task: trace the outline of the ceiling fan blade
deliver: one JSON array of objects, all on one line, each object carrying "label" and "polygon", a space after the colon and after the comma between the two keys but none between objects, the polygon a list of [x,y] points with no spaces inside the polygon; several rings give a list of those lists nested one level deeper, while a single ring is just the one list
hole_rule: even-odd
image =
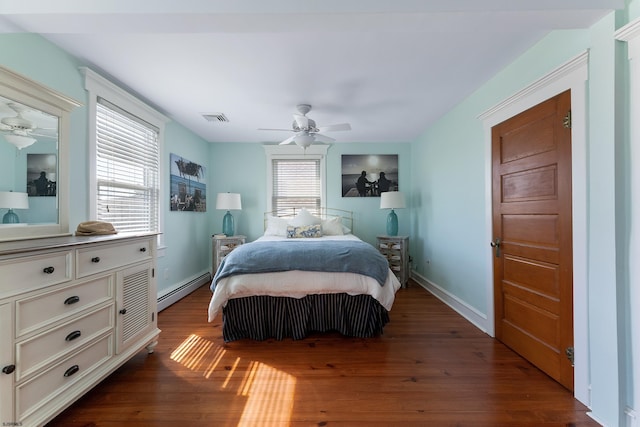
[{"label": "ceiling fan blade", "polygon": [[291,129],[287,129],[269,128],[259,128],[256,130],[267,131],[285,131],[290,132],[293,130]]},{"label": "ceiling fan blade", "polygon": [[327,143],[333,142],[336,140],[334,139],[321,134],[316,133],[312,135],[314,136],[316,141]]},{"label": "ceiling fan blade", "polygon": [[294,140],[297,135],[294,135],[290,137],[279,143],[279,145],[285,145],[290,143]]},{"label": "ceiling fan blade", "polygon": [[296,123],[300,129],[307,129],[309,125],[309,120],[306,116],[295,114],[293,115],[294,119]]},{"label": "ceiling fan blade", "polygon": [[338,124],[323,126],[318,128],[319,132],[334,131],[346,131],[351,130],[351,127],[349,123],[344,123],[340,124]]},{"label": "ceiling fan blade", "polygon": [[50,135],[37,133],[31,132],[28,134],[31,136],[43,137],[46,138],[57,139],[57,135]]}]

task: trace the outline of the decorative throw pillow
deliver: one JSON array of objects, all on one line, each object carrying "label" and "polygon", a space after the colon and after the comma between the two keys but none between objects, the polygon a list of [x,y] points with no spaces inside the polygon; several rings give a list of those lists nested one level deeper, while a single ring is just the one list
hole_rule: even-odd
[{"label": "decorative throw pillow", "polygon": [[340,217],[334,217],[322,221],[322,229],[323,235],[343,235],[344,233],[342,226],[342,221]]},{"label": "decorative throw pillow", "polygon": [[322,220],[319,218],[313,215],[306,209],[302,208],[298,214],[294,218],[289,221],[289,225],[295,226],[295,227],[308,225],[321,224]]},{"label": "decorative throw pillow", "polygon": [[291,225],[287,227],[287,238],[313,238],[322,237],[322,226],[318,224],[310,225],[296,227]]}]

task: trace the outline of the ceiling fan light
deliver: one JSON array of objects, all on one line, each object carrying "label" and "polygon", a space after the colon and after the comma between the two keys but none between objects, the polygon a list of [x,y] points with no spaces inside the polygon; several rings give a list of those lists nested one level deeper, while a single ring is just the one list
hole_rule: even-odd
[{"label": "ceiling fan light", "polygon": [[36,139],[31,137],[13,134],[5,134],[4,137],[7,141],[15,146],[20,149],[27,147],[31,145],[37,141]]},{"label": "ceiling fan light", "polygon": [[303,148],[307,148],[308,147],[313,143],[315,139],[313,135],[305,134],[301,134],[303,135],[297,135],[294,140],[297,145]]}]

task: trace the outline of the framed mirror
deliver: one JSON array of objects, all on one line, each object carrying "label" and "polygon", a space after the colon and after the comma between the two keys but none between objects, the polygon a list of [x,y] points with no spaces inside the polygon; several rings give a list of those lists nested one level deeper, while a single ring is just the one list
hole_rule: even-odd
[{"label": "framed mirror", "polygon": [[69,113],[81,104],[70,98],[1,66],[0,67],[0,241],[24,239],[69,234],[68,214],[69,204],[68,159]]}]

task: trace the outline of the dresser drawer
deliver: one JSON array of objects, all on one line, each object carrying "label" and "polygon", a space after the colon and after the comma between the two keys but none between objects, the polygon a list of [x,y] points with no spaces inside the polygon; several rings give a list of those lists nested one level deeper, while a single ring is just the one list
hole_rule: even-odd
[{"label": "dresser drawer", "polygon": [[0,297],[6,296],[27,290],[45,287],[65,282],[71,280],[72,268],[71,269],[72,255],[72,251],[57,252],[31,256],[14,260],[0,261],[0,276],[2,280],[0,287]]},{"label": "dresser drawer", "polygon": [[85,343],[113,328],[114,320],[114,305],[111,304],[60,326],[17,344],[16,349],[16,360],[20,361],[16,374],[16,381],[19,381],[33,372],[49,364],[66,352],[70,352],[80,347]]},{"label": "dresser drawer", "polygon": [[16,387],[16,420],[23,420],[39,408],[60,394],[105,362],[113,355],[113,335],[109,334],[91,344],[81,351],[34,378],[21,384]]},{"label": "dresser drawer", "polygon": [[113,275],[109,275],[74,286],[66,287],[20,300],[16,301],[16,337],[19,337],[38,328],[66,317],[87,308],[114,298],[114,280]]},{"label": "dresser drawer", "polygon": [[151,250],[151,241],[147,239],[132,242],[98,246],[77,250],[76,262],[77,276],[79,278],[149,259],[152,257]]}]

